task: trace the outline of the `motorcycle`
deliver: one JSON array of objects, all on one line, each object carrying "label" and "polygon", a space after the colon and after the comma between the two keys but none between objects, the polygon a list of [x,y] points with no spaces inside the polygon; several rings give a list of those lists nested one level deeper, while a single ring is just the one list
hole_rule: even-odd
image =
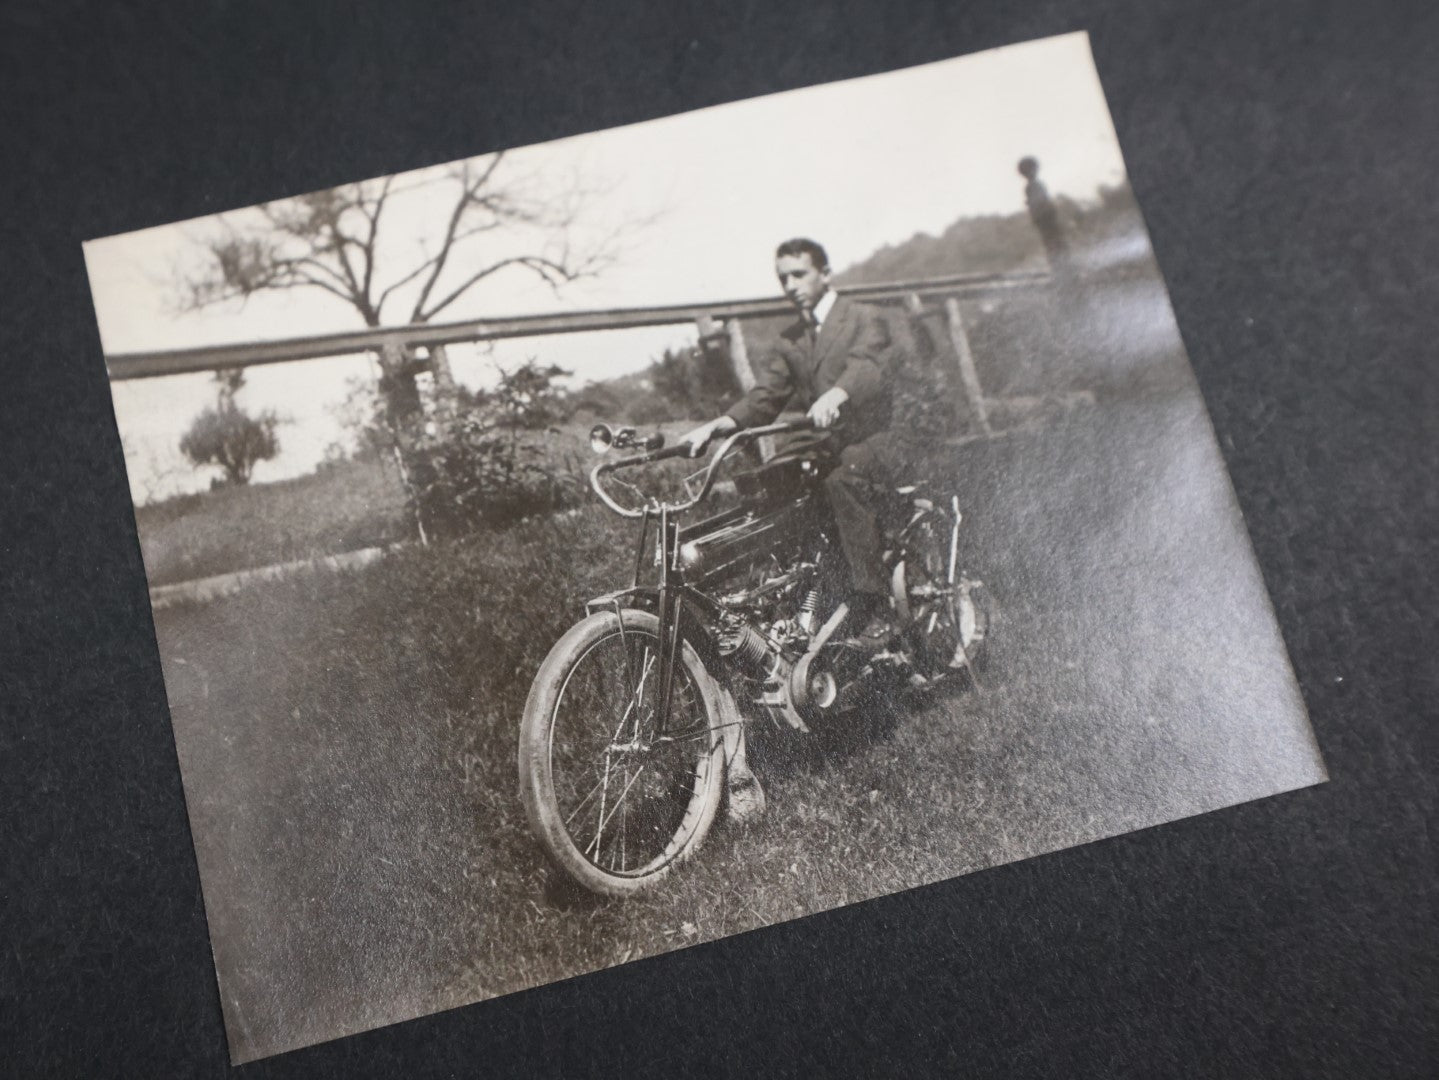
[{"label": "motorcycle", "polygon": [[[522,797],[531,830],[553,864],[586,890],[622,898],[652,886],[698,852],[716,818],[724,795],[726,771],[743,752],[743,728],[759,719],[808,734],[879,686],[926,689],[961,680],[976,685],[990,623],[982,584],[960,566],[958,497],[936,498],[914,484],[894,490],[884,511],[885,555],[897,635],[877,652],[842,633],[850,610],[838,588],[843,564],[814,457],[786,455],[732,477],[737,504],[688,525],[678,519],[712,497],[721,465],[755,441],[813,429],[808,419],[740,430],[724,438],[705,467],[686,479],[684,496],[665,502],[614,475],[691,454],[688,445],[665,448],[662,436],[597,425],[592,434],[594,449],[640,451],[593,467],[589,484],[609,510],[640,522],[634,574],[629,585],[588,601],[587,614],[557,641],[537,672],[523,712],[518,764]],[[640,506],[620,503],[617,486],[637,495]]]}]

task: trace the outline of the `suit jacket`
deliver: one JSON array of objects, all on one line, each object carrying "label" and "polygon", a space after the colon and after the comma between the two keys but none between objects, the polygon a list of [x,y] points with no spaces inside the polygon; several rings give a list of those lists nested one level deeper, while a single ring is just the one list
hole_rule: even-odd
[{"label": "suit jacket", "polygon": [[890,334],[882,314],[874,308],[839,296],[815,337],[803,318],[782,331],[778,345],[765,354],[756,370],[756,384],[727,412],[742,428],[772,423],[787,406],[806,411],[821,394],[838,385],[848,393],[849,401],[841,408],[841,421],[833,430],[833,449],[864,440],[889,428],[892,409],[890,382]]}]

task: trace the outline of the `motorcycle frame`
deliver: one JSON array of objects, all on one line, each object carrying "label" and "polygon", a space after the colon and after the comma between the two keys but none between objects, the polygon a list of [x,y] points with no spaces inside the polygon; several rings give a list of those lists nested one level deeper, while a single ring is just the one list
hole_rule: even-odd
[{"label": "motorcycle frame", "polygon": [[[640,601],[641,606],[652,608],[657,616],[660,647],[658,661],[659,689],[656,724],[657,743],[695,737],[702,732],[669,732],[675,665],[683,640],[681,625],[686,603],[714,617],[724,613],[721,605],[686,580],[679,558],[678,516],[703,502],[712,491],[718,468],[736,446],[766,436],[813,429],[808,419],[750,428],[730,434],[717,449],[706,469],[698,492],[684,503],[672,504],[653,500],[640,510],[621,506],[603,489],[602,477],[617,470],[690,455],[687,446],[660,449],[597,465],[591,472],[591,485],[605,504],[623,516],[642,519],[631,586],[593,599],[585,605],[590,612],[604,607],[615,611],[622,638],[625,632],[622,600]],[[655,585],[640,585],[651,519],[656,519],[659,575]],[[707,640],[693,642],[709,654]]]},{"label": "motorcycle frame", "polygon": [[[685,637],[681,628],[686,604],[714,618],[726,613],[720,604],[687,580],[680,556],[678,516],[700,504],[713,489],[717,468],[737,445],[765,436],[813,429],[808,419],[746,429],[728,436],[712,456],[698,492],[685,503],[669,504],[653,500],[641,509],[626,508],[615,502],[603,488],[602,477],[619,469],[640,466],[660,460],[688,456],[687,446],[656,450],[598,465],[591,471],[591,486],[607,506],[623,516],[641,519],[633,576],[629,587],[589,600],[586,610],[614,609],[622,637],[625,632],[622,600],[627,600],[654,611],[658,621],[659,648],[659,686],[656,742],[663,742],[696,737],[703,731],[672,733],[669,728],[675,665],[682,642],[688,639],[708,661],[714,658],[708,637]],[[958,535],[962,519],[957,498],[951,497],[950,539],[946,580],[952,586],[957,580]],[[651,518],[657,522],[658,581],[652,585],[641,585]],[[917,524],[942,513],[937,505],[916,513],[894,539],[902,548]]]}]

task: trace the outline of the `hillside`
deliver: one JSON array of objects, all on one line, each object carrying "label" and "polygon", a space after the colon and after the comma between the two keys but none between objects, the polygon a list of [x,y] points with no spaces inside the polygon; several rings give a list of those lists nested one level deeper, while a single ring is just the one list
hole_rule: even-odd
[{"label": "hillside", "polygon": [[1046,262],[1038,236],[1025,213],[962,218],[954,222],[938,236],[920,233],[898,244],[884,246],[865,259],[836,274],[835,281],[839,287],[949,275],[965,272],[1007,272],[1022,269],[1042,269]]},{"label": "hillside", "polygon": [[[834,275],[839,287],[976,272],[996,273],[1040,269],[1047,265],[1040,239],[1026,211],[1007,215],[989,215],[959,218],[937,236],[921,232],[900,243],[886,246]],[[1078,262],[1094,265],[1115,242],[1134,235],[1142,226],[1137,205],[1127,184],[1102,188],[1094,201],[1081,203],[1062,195],[1055,199],[1062,220],[1067,225]]]}]

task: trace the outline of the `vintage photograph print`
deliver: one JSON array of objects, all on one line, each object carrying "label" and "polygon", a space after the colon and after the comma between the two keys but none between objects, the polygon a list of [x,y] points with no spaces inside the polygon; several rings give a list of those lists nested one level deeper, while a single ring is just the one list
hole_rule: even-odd
[{"label": "vintage photograph print", "polygon": [[133,499],[233,1061],[248,1060],[1306,785],[1326,776],[1122,160],[1085,34],[1076,34],[430,167],[87,243],[85,252]]}]

